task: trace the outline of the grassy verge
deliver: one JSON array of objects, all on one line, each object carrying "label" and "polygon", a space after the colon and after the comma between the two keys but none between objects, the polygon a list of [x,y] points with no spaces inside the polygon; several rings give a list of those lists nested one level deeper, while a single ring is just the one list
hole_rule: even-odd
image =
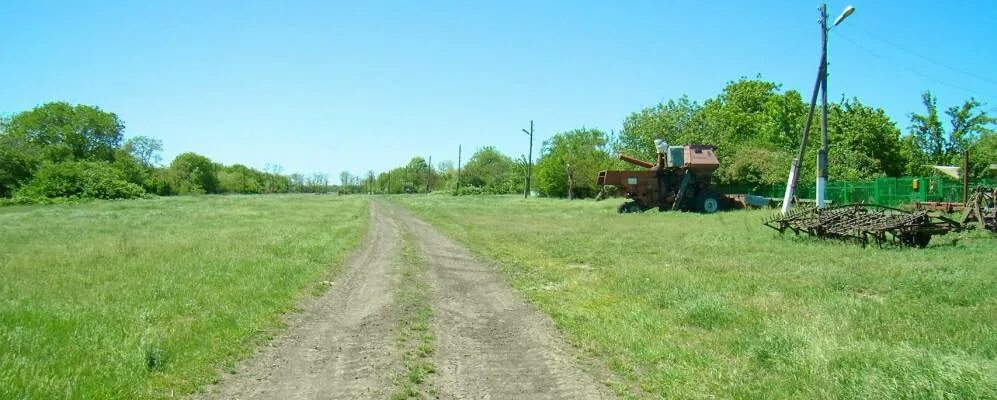
[{"label": "grassy verge", "polygon": [[366,199],[326,196],[204,196],[43,206],[16,206],[0,208],[0,394],[0,398],[177,398],[214,379],[218,366],[230,366],[279,323],[279,314],[294,308],[295,299],[310,292],[359,243],[367,224]]},{"label": "grassy verge", "polygon": [[997,398],[997,306],[997,241],[992,236],[975,234],[961,240],[937,237],[927,249],[863,248],[855,245],[781,237],[759,223],[770,211],[744,211],[707,215],[653,212],[621,216],[614,211],[618,201],[595,202],[489,197],[399,196],[394,200],[483,255],[498,262],[510,281],[551,317],[575,345],[595,354],[635,388],[636,396],[685,398]]},{"label": "grassy verge", "polygon": [[436,371],[436,367],[432,360],[433,349],[433,337],[429,327],[431,312],[427,299],[428,284],[424,278],[425,266],[411,233],[406,230],[403,237],[402,261],[404,265],[399,299],[405,309],[398,333],[397,343],[402,353],[403,370],[395,380],[396,389],[389,399],[397,400],[415,398],[435,398],[434,393],[427,382],[429,375]]}]

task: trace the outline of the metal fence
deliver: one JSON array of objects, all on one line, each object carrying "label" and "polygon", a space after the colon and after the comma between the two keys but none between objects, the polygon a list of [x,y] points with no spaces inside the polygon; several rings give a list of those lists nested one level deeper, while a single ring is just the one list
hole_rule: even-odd
[{"label": "metal fence", "polygon": [[[885,177],[870,181],[828,181],[826,189],[826,198],[835,204],[860,203],[870,203],[889,206],[895,206],[916,202],[935,201],[962,202],[962,182],[936,176],[932,177]],[[750,194],[772,198],[781,199],[785,192],[785,184],[765,185],[725,184],[717,186],[723,194]],[[801,182],[797,184],[796,197],[803,199],[815,199],[815,184]],[[978,185],[991,186],[997,185],[997,180],[989,179],[970,180],[970,190]]]}]

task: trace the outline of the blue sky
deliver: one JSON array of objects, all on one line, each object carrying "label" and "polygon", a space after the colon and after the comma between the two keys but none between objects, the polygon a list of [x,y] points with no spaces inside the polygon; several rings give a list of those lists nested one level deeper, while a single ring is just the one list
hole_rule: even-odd
[{"label": "blue sky", "polygon": [[[556,132],[584,126],[618,131],[628,113],[685,94],[698,101],[717,95],[728,80],[759,75],[809,96],[819,57],[818,1],[701,2],[474,1],[349,2],[162,1],[94,2],[0,0],[0,114],[8,115],[50,101],[91,104],[116,113],[127,123],[126,136],[145,135],[164,140],[164,161],[190,150],[227,164],[238,162],[261,168],[268,163],[282,164],[285,172],[324,173],[379,171],[405,163],[412,155],[432,156],[434,161],[455,160],[458,143],[468,155],[479,146],[492,145],[513,156],[527,153],[527,137],[519,130],[536,120],[535,155],[544,139]],[[944,109],[972,97],[987,103],[985,109],[997,114],[997,26],[997,1],[867,1],[829,1],[831,19],[849,3],[858,10],[830,34],[829,100],[852,97],[882,108],[906,131],[910,111],[921,111],[920,92],[931,89]]]}]

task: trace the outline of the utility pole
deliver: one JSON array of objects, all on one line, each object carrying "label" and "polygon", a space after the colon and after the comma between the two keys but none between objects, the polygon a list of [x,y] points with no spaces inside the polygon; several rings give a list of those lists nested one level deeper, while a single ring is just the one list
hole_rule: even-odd
[{"label": "utility pole", "polygon": [[527,172],[525,180],[524,198],[528,198],[530,193],[531,180],[532,170],[532,147],[534,128],[534,123],[532,119],[530,122],[530,127],[529,131],[523,129],[521,130],[529,136],[529,151],[527,168]]},{"label": "utility pole", "polygon": [[787,214],[790,209],[799,173],[801,163],[804,157],[816,103],[818,91],[822,92],[822,145],[818,152],[818,156],[816,193],[818,207],[825,207],[825,190],[827,175],[828,136],[827,131],[827,40],[830,29],[838,25],[856,10],[853,6],[847,6],[836,19],[831,27],[827,27],[827,13],[826,4],[822,4],[819,10],[819,20],[821,28],[821,57],[817,77],[803,134],[799,155],[792,163],[786,187],[782,208],[782,213]]},{"label": "utility pole", "polygon": [[822,209],[825,205],[825,189],[827,178],[828,137],[827,126],[828,111],[827,106],[827,79],[828,75],[827,66],[827,35],[828,31],[827,22],[827,7],[825,2],[820,9],[820,16],[822,44],[822,53],[821,58],[822,62],[821,105],[822,109],[821,130],[822,134],[821,139],[821,147],[818,152],[816,186],[816,206]]},{"label": "utility pole", "polygon": [[457,195],[459,195],[459,192],[461,180],[461,157],[462,149],[460,144],[458,147],[458,156],[457,173],[457,177],[455,193]]},{"label": "utility pole", "polygon": [[432,164],[432,157],[430,156],[429,155],[427,164],[428,166],[427,175],[426,190],[426,194],[430,194],[431,185],[432,173],[433,169]]}]

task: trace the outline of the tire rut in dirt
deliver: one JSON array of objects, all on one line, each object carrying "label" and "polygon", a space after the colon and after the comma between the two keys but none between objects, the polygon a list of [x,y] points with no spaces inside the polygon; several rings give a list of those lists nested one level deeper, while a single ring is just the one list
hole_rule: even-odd
[{"label": "tire rut in dirt", "polygon": [[551,320],[528,303],[501,278],[493,266],[477,260],[461,246],[406,211],[391,205],[385,205],[413,234],[424,257],[430,288],[429,301],[434,314],[430,322],[435,333],[437,376],[433,379],[438,393],[443,399],[601,399],[614,397],[605,386],[579,367],[572,348],[565,343]]},{"label": "tire rut in dirt", "polygon": [[371,226],[359,250],[349,259],[345,268],[322,296],[304,301],[301,314],[290,318],[288,331],[263,348],[237,368],[236,373],[206,391],[203,398],[234,399],[379,399],[387,397],[393,389],[392,378],[399,365],[400,358],[395,345],[395,333],[402,312],[395,299],[400,277],[400,248],[402,243],[401,230],[391,213],[376,202],[371,202]]}]

